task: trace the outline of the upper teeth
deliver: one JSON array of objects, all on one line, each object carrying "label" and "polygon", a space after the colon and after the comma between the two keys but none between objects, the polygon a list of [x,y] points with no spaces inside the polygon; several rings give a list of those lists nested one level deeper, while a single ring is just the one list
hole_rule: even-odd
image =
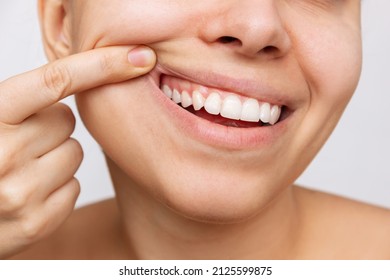
[{"label": "upper teeth", "polygon": [[241,120],[251,122],[259,122],[260,120],[264,123],[268,123],[274,125],[279,120],[281,113],[281,107],[279,106],[264,102],[260,103],[255,99],[251,98],[244,99],[244,103],[237,95],[231,94],[227,95],[223,100],[222,96],[216,91],[210,93],[206,99],[201,92],[196,90],[191,93],[185,90],[181,92],[176,89],[172,89],[167,85],[163,85],[162,90],[167,97],[173,100],[177,104],[181,103],[184,108],[186,108],[192,105],[196,111],[204,108],[209,114],[220,115],[226,118],[236,120]]}]

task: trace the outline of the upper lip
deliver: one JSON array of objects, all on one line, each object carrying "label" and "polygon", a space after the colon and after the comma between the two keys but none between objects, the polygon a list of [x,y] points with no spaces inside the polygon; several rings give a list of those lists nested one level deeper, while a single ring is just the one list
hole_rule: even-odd
[{"label": "upper lip", "polygon": [[293,110],[299,107],[299,103],[298,97],[289,90],[283,89],[278,89],[266,83],[262,83],[261,81],[255,81],[250,79],[225,76],[215,72],[183,69],[175,70],[157,63],[157,67],[153,70],[152,75],[160,87],[160,81],[161,75],[169,75],[195,83],[206,87],[220,89],[224,91],[236,93],[243,96],[253,98],[258,100],[276,105],[283,106]]}]

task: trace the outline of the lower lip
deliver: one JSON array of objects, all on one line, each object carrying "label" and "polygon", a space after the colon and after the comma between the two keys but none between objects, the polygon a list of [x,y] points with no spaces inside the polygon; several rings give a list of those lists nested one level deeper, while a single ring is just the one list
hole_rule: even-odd
[{"label": "lower lip", "polygon": [[199,117],[189,112],[169,99],[165,95],[158,86],[153,78],[150,78],[152,87],[152,95],[156,102],[162,106],[170,117],[170,121],[180,128],[184,133],[184,134],[209,146],[213,146],[219,148],[238,150],[265,147],[273,145],[275,141],[280,140],[280,136],[286,131],[286,128],[289,118],[285,119],[273,126],[266,126],[251,128],[244,128],[230,127],[214,123]]}]

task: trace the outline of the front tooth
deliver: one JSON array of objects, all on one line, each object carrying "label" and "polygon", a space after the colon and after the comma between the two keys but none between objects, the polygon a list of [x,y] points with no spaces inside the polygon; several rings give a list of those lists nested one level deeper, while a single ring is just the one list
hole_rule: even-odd
[{"label": "front tooth", "polygon": [[174,102],[178,104],[181,103],[181,96],[178,90],[174,89],[173,92],[172,99]]},{"label": "front tooth", "polygon": [[162,90],[167,97],[171,99],[172,99],[172,97],[173,93],[171,89],[168,85],[164,85]]},{"label": "front tooth", "polygon": [[269,103],[263,103],[260,108],[260,120],[264,123],[268,123],[270,122],[271,114],[271,107]]},{"label": "front tooth", "polygon": [[196,111],[197,111],[203,108],[205,103],[205,99],[202,94],[198,91],[194,91],[192,95],[193,106]]},{"label": "front tooth", "polygon": [[216,115],[220,114],[222,103],[222,102],[221,98],[219,94],[215,92],[214,92],[210,94],[206,100],[204,105],[205,109],[209,114]]},{"label": "front tooth", "polygon": [[250,98],[245,101],[242,108],[242,113],[240,119],[244,121],[255,122],[259,122],[260,116],[260,107],[259,102],[255,99]]},{"label": "front tooth", "polygon": [[279,120],[281,113],[281,107],[277,106],[278,105],[274,105],[271,109],[271,115],[270,122],[268,122],[272,125],[277,124],[275,123]]},{"label": "front tooth", "polygon": [[192,99],[191,97],[187,91],[183,91],[181,97],[181,103],[182,107],[186,108],[192,105],[193,101],[192,103]]},{"label": "front tooth", "polygon": [[222,106],[221,112],[221,116],[231,119],[238,120],[240,119],[242,110],[242,104],[240,100],[237,96],[232,95],[228,95],[224,100]]}]

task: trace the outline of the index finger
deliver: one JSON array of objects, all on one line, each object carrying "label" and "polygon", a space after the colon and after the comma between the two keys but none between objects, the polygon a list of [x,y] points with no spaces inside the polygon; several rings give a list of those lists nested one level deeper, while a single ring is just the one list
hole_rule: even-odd
[{"label": "index finger", "polygon": [[152,50],[144,46],[138,47],[133,47],[117,46],[97,49],[86,52],[73,55],[48,64],[37,69],[11,78],[5,81],[0,84],[0,122],[8,124],[18,124],[33,114],[49,106],[74,93],[80,92],[107,84],[120,82],[134,78],[145,74],[153,68],[156,60],[156,56]]}]

